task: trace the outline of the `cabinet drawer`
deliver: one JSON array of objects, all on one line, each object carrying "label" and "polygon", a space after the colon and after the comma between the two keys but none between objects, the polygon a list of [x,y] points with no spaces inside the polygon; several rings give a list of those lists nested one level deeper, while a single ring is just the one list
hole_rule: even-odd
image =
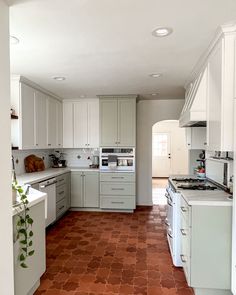
[{"label": "cabinet drawer", "polygon": [[63,214],[66,210],[66,201],[67,200],[63,199],[57,203],[56,206],[56,217],[58,217]]},{"label": "cabinet drawer", "polygon": [[111,197],[101,196],[100,199],[100,208],[105,209],[135,209],[135,198],[133,197],[121,197],[117,196],[115,197]]},{"label": "cabinet drawer", "polygon": [[100,185],[100,194],[103,195],[112,195],[131,196],[135,195],[135,184],[133,183],[117,183],[105,182],[101,182]]},{"label": "cabinet drawer", "polygon": [[68,174],[63,174],[61,175],[56,177],[57,182],[57,186],[58,186],[62,185],[66,183],[67,175]]},{"label": "cabinet drawer", "polygon": [[103,182],[107,181],[107,182],[111,181],[112,182],[135,182],[135,173],[110,173],[106,172],[108,173],[100,173],[100,181]]},{"label": "cabinet drawer", "polygon": [[58,186],[56,190],[56,202],[58,202],[65,198],[66,196],[66,185],[64,184],[59,186]]},{"label": "cabinet drawer", "polygon": [[183,197],[181,197],[180,206],[181,215],[185,218],[188,223],[190,222],[190,214],[191,206],[189,206]]}]

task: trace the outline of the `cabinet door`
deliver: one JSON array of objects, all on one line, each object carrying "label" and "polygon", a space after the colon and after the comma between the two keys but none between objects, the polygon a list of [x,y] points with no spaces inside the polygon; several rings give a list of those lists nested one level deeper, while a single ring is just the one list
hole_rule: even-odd
[{"label": "cabinet door", "polygon": [[48,97],[47,100],[47,145],[49,148],[53,148],[57,147],[57,105],[56,100],[50,97]]},{"label": "cabinet door", "polygon": [[71,172],[71,207],[84,207],[83,192],[83,179],[84,177],[82,172]]},{"label": "cabinet door", "polygon": [[87,172],[83,175],[85,175],[84,180],[84,207],[93,208],[91,207],[98,208],[99,206],[99,173],[97,172]]},{"label": "cabinet door", "polygon": [[221,96],[222,90],[222,47],[220,43],[215,50],[211,56],[209,60],[208,67],[208,85],[207,120],[207,146],[208,150],[215,151],[220,151],[221,149],[221,102],[222,94]]},{"label": "cabinet door", "polygon": [[35,93],[35,146],[39,148],[46,148],[47,146],[47,128],[46,101],[46,95],[41,92],[37,91]]},{"label": "cabinet door", "polygon": [[56,138],[57,138],[56,145],[58,147],[62,147],[62,143],[63,139],[62,140],[63,134],[63,121],[62,106],[62,102],[58,101],[56,103],[57,108],[56,109],[57,122],[57,126],[55,127],[57,127],[56,131],[57,129]]},{"label": "cabinet door", "polygon": [[35,148],[35,128],[34,107],[34,93],[35,93],[34,89],[22,83],[21,84],[21,130],[22,134],[21,139],[22,141],[20,145],[22,149],[31,149]]},{"label": "cabinet door", "polygon": [[88,104],[88,147],[93,148],[98,148],[99,146],[99,100],[95,100],[93,101],[89,101]]},{"label": "cabinet door", "polygon": [[118,117],[117,112],[117,99],[100,99],[100,146],[104,147],[111,147],[116,146],[118,141],[117,138],[117,133],[118,131],[117,126],[118,122],[117,121]]},{"label": "cabinet door", "polygon": [[206,149],[206,128],[204,127],[193,127],[192,130],[192,149]]},{"label": "cabinet door", "polygon": [[88,147],[88,135],[87,137],[88,131],[88,114],[87,106],[88,108],[87,102],[83,101],[79,101],[79,102],[74,103],[74,148],[84,148]]},{"label": "cabinet door", "polygon": [[191,149],[192,139],[192,128],[185,128],[186,140],[186,144],[188,149]]},{"label": "cabinet door", "polygon": [[74,118],[73,103],[71,102],[63,102],[63,147],[66,148],[73,148],[74,146],[74,140],[73,138],[74,128],[73,124]]},{"label": "cabinet door", "polygon": [[136,134],[136,100],[134,99],[129,98],[127,99],[118,99],[118,145],[121,146],[127,147],[131,147],[135,146]]}]

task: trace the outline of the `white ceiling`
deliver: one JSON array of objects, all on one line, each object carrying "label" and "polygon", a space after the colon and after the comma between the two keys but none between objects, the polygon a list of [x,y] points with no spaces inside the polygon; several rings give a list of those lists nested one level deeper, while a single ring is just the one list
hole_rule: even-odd
[{"label": "white ceiling", "polygon": [[[13,74],[20,74],[64,98],[76,98],[84,94],[88,97],[93,97],[100,94],[139,94],[147,99],[166,98],[184,98],[184,83],[200,56],[207,47],[216,29],[219,25],[236,19],[236,0],[107,0],[9,0],[13,3],[10,12],[10,20],[11,34],[20,39],[20,43],[11,47],[11,69]],[[160,26],[168,26],[173,28],[173,34],[165,38],[156,38],[151,35],[152,30]],[[149,73],[162,72],[164,76],[156,79],[149,77]],[[60,82],[53,80],[52,76],[66,76],[66,81]],[[159,96],[151,96],[147,94],[159,92]]]}]

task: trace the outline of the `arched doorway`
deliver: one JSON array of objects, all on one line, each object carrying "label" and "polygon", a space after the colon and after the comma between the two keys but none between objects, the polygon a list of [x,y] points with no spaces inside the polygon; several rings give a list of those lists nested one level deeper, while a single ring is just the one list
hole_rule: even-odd
[{"label": "arched doorway", "polygon": [[180,175],[188,173],[188,151],[186,146],[185,133],[185,129],[179,127],[179,120],[166,120],[155,123],[152,127],[152,198],[153,204],[166,204],[165,194],[165,190],[167,183],[168,177],[171,175]]}]

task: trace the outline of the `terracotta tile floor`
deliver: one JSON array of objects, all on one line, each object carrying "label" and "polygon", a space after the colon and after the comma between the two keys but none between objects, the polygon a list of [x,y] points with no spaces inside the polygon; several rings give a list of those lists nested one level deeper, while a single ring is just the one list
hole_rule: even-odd
[{"label": "terracotta tile floor", "polygon": [[71,295],[116,294],[185,295],[193,294],[192,290],[187,287],[184,275],[181,269],[173,267],[168,249],[164,226],[165,206],[155,206],[153,207],[139,207],[134,214],[79,212],[70,212],[48,231],[47,236],[47,270],[42,278],[40,287],[35,294],[54,295],[71,294]]}]

